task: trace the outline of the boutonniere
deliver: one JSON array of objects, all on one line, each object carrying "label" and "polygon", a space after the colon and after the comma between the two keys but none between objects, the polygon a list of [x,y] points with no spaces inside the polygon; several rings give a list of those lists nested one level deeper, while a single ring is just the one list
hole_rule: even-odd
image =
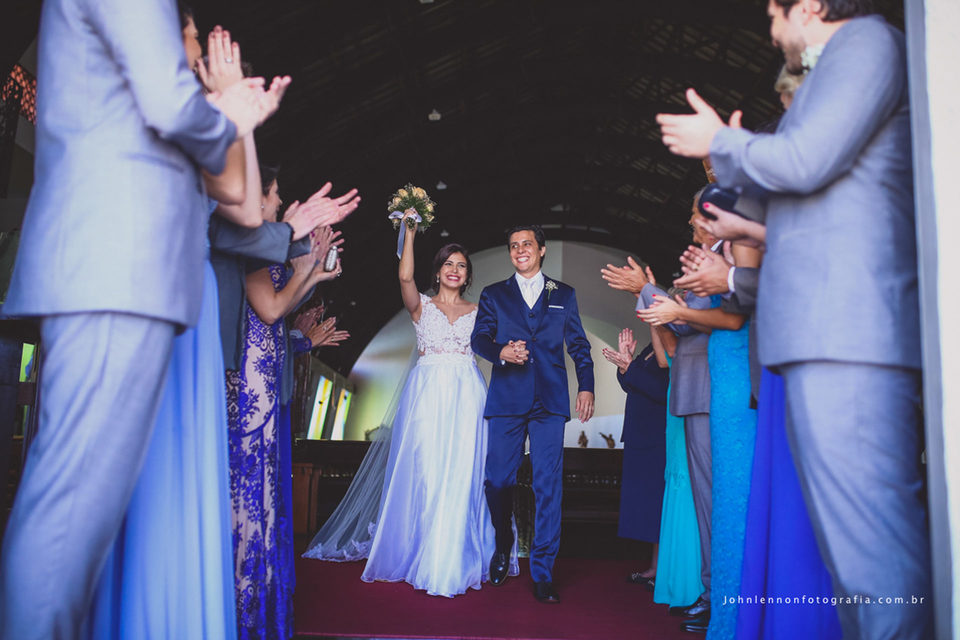
[{"label": "boutonniere", "polygon": [[815,66],[825,47],[825,43],[807,46],[801,54],[801,62],[804,68],[807,72],[811,71]]},{"label": "boutonniere", "polygon": [[549,302],[552,292],[558,288],[556,283],[548,279],[545,283],[545,288],[547,291],[547,302]]}]

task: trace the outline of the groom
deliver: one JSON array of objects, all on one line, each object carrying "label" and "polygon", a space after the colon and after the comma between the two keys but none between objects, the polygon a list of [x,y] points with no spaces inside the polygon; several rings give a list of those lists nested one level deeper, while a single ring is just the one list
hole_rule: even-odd
[{"label": "groom", "polygon": [[513,541],[512,514],[512,495],[527,436],[529,436],[536,508],[535,533],[530,558],[535,597],[541,602],[559,603],[558,595],[552,584],[552,567],[559,548],[564,426],[569,417],[569,399],[563,351],[564,343],[576,366],[579,391],[575,405],[580,421],[589,421],[594,409],[594,380],[590,346],[583,331],[573,287],[545,277],[540,269],[546,249],[543,231],[539,226],[517,226],[508,233],[508,249],[516,274],[506,280],[486,287],[481,294],[472,340],[472,350],[494,364],[484,413],[489,425],[485,491],[496,535],[496,548],[490,563],[490,582],[500,586],[506,578]]}]

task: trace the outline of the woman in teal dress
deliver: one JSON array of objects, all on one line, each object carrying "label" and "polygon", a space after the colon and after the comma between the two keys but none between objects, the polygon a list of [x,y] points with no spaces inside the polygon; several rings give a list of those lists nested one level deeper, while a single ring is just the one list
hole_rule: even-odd
[{"label": "woman in teal dress", "polygon": [[[688,468],[684,422],[683,418],[674,416],[668,410],[666,420],[666,452],[665,487],[662,506],[658,568],[654,592],[654,602],[679,607],[691,605],[702,592],[700,540]],[[668,362],[672,365],[671,355],[675,347],[676,338],[672,332],[651,327],[652,342],[655,350],[665,349]],[[670,406],[670,388],[666,405]]]},{"label": "woman in teal dress", "polygon": [[[750,408],[750,382],[748,352],[748,324],[744,316],[720,310],[720,297],[714,297],[712,309],[696,310],[687,308],[679,301],[661,298],[651,308],[638,312],[642,319],[657,325],[681,320],[710,333],[708,352],[711,382],[710,426],[713,482],[712,487],[711,548],[711,615],[707,637],[711,640],[734,639],[736,632],[738,606],[734,601],[740,594],[745,529],[756,428],[756,411]],[[759,262],[759,254],[756,250],[735,246],[733,258],[738,266],[756,266]],[[698,237],[705,247],[716,246],[716,238]]]}]

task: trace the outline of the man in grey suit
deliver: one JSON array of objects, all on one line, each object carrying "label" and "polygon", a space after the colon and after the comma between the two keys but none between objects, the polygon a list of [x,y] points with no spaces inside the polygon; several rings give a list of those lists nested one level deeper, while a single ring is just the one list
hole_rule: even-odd
[{"label": "man in grey suit", "polygon": [[[724,125],[715,112],[692,91],[687,93],[696,115],[658,115],[665,144],[681,156],[710,157],[720,185],[767,191],[766,256],[760,276],[757,314],[761,363],[782,372],[786,391],[788,436],[822,556],[831,574],[845,638],[930,638],[929,578],[930,558],[920,459],[919,395],[921,358],[908,90],[904,36],[877,16],[866,16],[865,2],[854,0],[774,0],[768,5],[773,41],[784,51],[788,71],[811,70],[774,134],[754,134]],[[801,293],[815,291],[820,303]]]},{"label": "man in grey suit", "polygon": [[24,221],[22,237],[4,314],[40,317],[44,367],[41,379],[40,429],[30,451],[4,542],[0,572],[0,638],[76,638],[107,551],[114,539],[142,465],[177,328],[195,323],[200,309],[207,206],[200,168],[216,176],[224,169],[228,149],[275,108],[281,89],[269,93],[244,82],[216,97],[216,109],[204,96],[186,64],[175,3],[167,0],[49,0],[43,5],[39,38],[38,119],[34,186]]},{"label": "man in grey suit", "polygon": [[[675,286],[690,291],[698,296],[707,296],[721,294],[725,297],[720,307],[731,313],[750,315],[752,328],[756,326],[755,315],[760,267],[735,267],[718,254],[704,251],[698,247],[690,246],[681,258],[685,274],[673,282]],[[749,357],[752,402],[754,406],[758,399],[761,374],[756,342],[756,332],[755,328],[749,332]],[[704,228],[708,233],[714,234],[712,228]]]},{"label": "man in grey suit", "polygon": [[[712,458],[710,434],[710,376],[708,360],[709,335],[699,331],[686,324],[667,324],[677,336],[677,345],[670,372],[670,414],[684,419],[687,458],[701,545],[701,578],[704,590],[696,602],[681,612],[691,620],[683,625],[687,631],[705,632],[710,619],[712,483]],[[631,257],[625,267],[608,266],[601,271],[611,287],[631,292],[637,296],[636,310],[646,309],[654,303],[654,295],[668,297],[668,293],[657,286],[648,267],[645,272]],[[705,309],[710,307],[710,300],[687,293],[683,298],[690,308]]]}]

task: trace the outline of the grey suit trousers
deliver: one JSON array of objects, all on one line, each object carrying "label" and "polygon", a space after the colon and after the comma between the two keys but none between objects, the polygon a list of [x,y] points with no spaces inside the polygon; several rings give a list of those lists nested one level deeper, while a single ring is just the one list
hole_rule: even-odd
[{"label": "grey suit trousers", "polygon": [[913,369],[841,362],[815,361],[781,366],[786,392],[788,437],[805,499],[823,559],[832,576],[835,596],[842,599],[837,608],[845,638],[918,640],[932,637],[930,614],[930,561],[925,504],[922,498],[923,474],[920,458],[922,444],[918,408],[921,373]]},{"label": "grey suit trousers", "polygon": [[43,319],[41,335],[45,358],[41,374],[40,430],[30,450],[4,540],[0,570],[0,639],[13,640],[76,638],[86,615],[98,575],[118,531],[144,459],[168,367],[175,328],[170,322],[129,314],[102,312],[50,316]]},{"label": "grey suit trousers", "polygon": [[710,602],[711,568],[711,531],[712,509],[712,459],[710,429],[710,414],[701,413],[684,416],[685,436],[689,472],[700,538],[701,556],[701,578],[705,591],[700,595],[706,601]]}]

